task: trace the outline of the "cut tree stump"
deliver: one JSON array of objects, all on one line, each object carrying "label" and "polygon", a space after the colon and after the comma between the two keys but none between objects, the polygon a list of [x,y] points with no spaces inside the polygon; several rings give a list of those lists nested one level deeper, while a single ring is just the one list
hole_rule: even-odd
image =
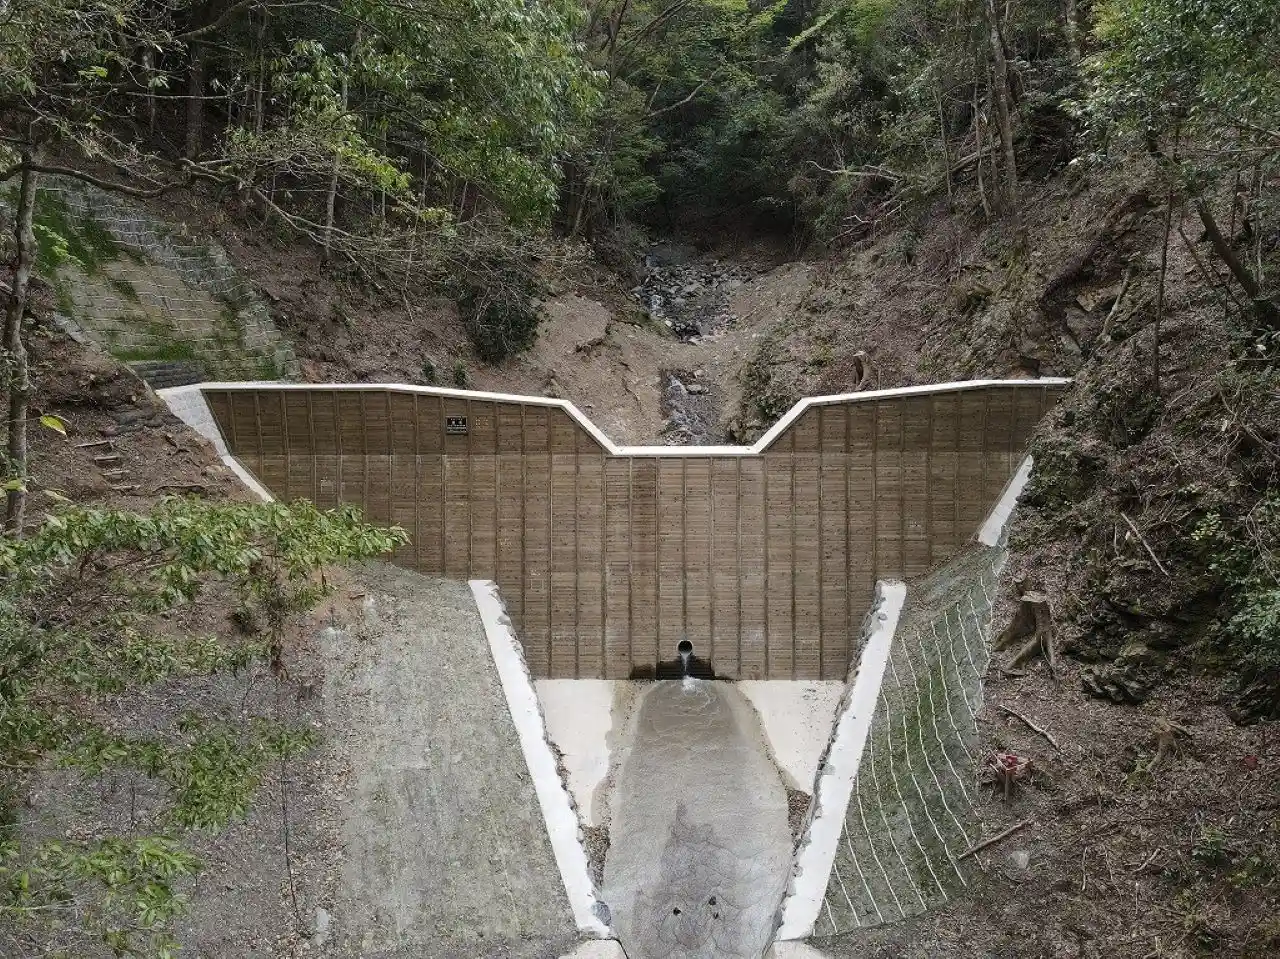
[{"label": "cut tree stump", "polygon": [[1048,600],[1042,592],[1028,591],[1021,595],[1017,609],[1011,621],[995,641],[995,651],[1002,651],[1013,647],[1029,637],[1010,662],[1010,669],[1016,669],[1039,657],[1043,658],[1051,676],[1056,679],[1058,672],[1054,625]]}]

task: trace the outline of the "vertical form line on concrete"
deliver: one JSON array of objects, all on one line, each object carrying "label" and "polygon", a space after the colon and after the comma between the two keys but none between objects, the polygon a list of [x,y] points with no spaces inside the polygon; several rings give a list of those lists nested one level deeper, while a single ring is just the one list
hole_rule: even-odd
[{"label": "vertical form line on concrete", "polygon": [[954,410],[953,415],[955,446],[952,475],[954,492],[953,499],[953,529],[951,547],[955,548],[961,541],[961,530],[963,526],[961,516],[962,488],[961,473],[961,429],[963,421],[963,394],[957,393],[953,395]]},{"label": "vertical form line on concrete", "polygon": [[924,554],[925,558],[923,571],[933,566],[934,526],[934,502],[932,494],[933,482],[932,468],[934,451],[936,444],[936,406],[939,398],[931,395],[927,398],[928,408],[928,424],[926,432],[927,440],[922,455],[924,475]]},{"label": "vertical form line on concrete", "polygon": [[580,554],[580,531],[581,525],[580,498],[580,459],[578,449],[578,437],[573,438],[573,504],[572,508],[573,522],[573,546],[572,550],[573,562],[572,578],[573,586],[573,634],[575,638],[574,647],[574,678],[581,678],[581,632],[580,628],[582,564]]},{"label": "vertical form line on concrete", "polygon": [[[467,490],[474,489],[474,475],[473,471],[474,455],[474,447],[472,427],[474,420],[472,402],[468,398],[465,402],[464,409],[468,426],[465,437],[466,455],[466,486]],[[467,513],[467,568],[469,572],[475,569],[474,556],[474,510],[470,497],[467,497],[466,509]]]},{"label": "vertical form line on concrete", "polygon": [[412,397],[413,435],[414,480],[415,484],[414,509],[414,531],[415,539],[414,543],[415,561],[419,568],[423,565],[422,546],[422,497],[416,494],[422,487],[421,469],[422,465],[422,458],[420,440],[421,435],[420,416],[420,398],[416,394]]},{"label": "vertical form line on concrete", "polygon": [[[335,502],[341,504],[343,497],[343,485],[345,456],[344,443],[342,435],[340,411],[338,407],[338,392],[330,390],[330,395],[333,420],[334,438],[334,446],[336,453]],[[442,554],[443,552],[443,535],[442,538]]]},{"label": "vertical form line on concrete", "polygon": [[362,391],[359,395],[360,418],[362,427],[359,431],[360,439],[360,451],[362,500],[367,510],[370,504],[369,489],[369,470],[368,437],[367,424],[366,393]]},{"label": "vertical form line on concrete", "polygon": [[545,573],[546,583],[547,626],[546,631],[546,661],[549,674],[554,672],[553,646],[554,624],[553,605],[554,601],[553,592],[555,564],[555,531],[554,527],[555,507],[555,454],[553,442],[552,417],[548,414],[545,418],[548,471],[547,480],[548,501],[547,514],[547,561]]},{"label": "vertical form line on concrete", "polygon": [[774,646],[769,639],[771,635],[769,628],[769,462],[766,457],[760,464],[760,481],[762,485],[760,494],[764,508],[760,512],[760,552],[764,561],[764,588],[760,602],[760,620],[764,625],[764,676],[773,676],[773,658],[770,653]]},{"label": "vertical form line on concrete", "polygon": [[844,634],[844,653],[842,660],[840,679],[845,679],[853,661],[852,620],[852,604],[851,595],[852,579],[851,526],[854,513],[850,501],[850,467],[852,460],[852,418],[851,412],[847,407],[843,410],[844,420],[844,452],[842,458],[845,495],[844,537],[845,541],[844,561],[845,601]]},{"label": "vertical form line on concrete", "polygon": [[715,498],[714,493],[716,460],[712,459],[709,465],[710,470],[707,483],[708,522],[707,553],[707,586],[709,637],[709,661],[714,664],[716,652],[716,591],[717,582],[715,570]]},{"label": "vertical form line on concrete", "polygon": [[797,656],[798,652],[797,629],[796,532],[797,511],[796,502],[796,460],[795,439],[793,433],[789,458],[790,462],[788,472],[789,481],[790,543],[789,560],[790,574],[789,578],[790,598],[791,679],[796,679],[798,675]]},{"label": "vertical form line on concrete", "polygon": [[916,572],[908,569],[907,548],[907,512],[906,508],[908,476],[907,431],[907,416],[900,412],[898,418],[897,458],[898,468],[897,487],[898,501],[897,505],[898,527],[898,573],[905,580]]},{"label": "vertical form line on concrete", "polygon": [[[525,447],[527,431],[526,422],[526,408],[522,404],[519,408],[520,426],[520,521],[521,535],[520,550],[521,554],[520,587],[520,606],[522,617],[529,608],[528,583],[529,576],[528,569],[527,503],[528,496],[527,458],[525,454]],[[548,672],[550,672],[550,665],[548,660]]]},{"label": "vertical form line on concrete", "polygon": [[681,528],[680,533],[680,564],[682,569],[681,580],[681,620],[679,632],[681,639],[688,640],[688,576],[687,569],[688,547],[688,492],[687,459],[681,457],[680,462]]},{"label": "vertical form line on concrete", "polygon": [[[315,428],[314,409],[314,394],[308,390],[306,394],[307,415],[309,434],[309,445],[311,454],[308,458],[310,466],[310,496],[315,503],[320,501],[319,490],[318,459],[316,445],[317,436]],[[415,405],[418,400],[415,395]],[[418,559],[420,565],[420,555]]]},{"label": "vertical form line on concrete", "polygon": [[259,470],[262,470],[265,454],[261,425],[260,394],[255,392],[251,395],[253,403],[253,412],[255,423],[256,438],[256,443],[259,466]]},{"label": "vertical form line on concrete", "polygon": [[[742,557],[742,459],[736,459],[735,465],[735,574],[739,583],[741,583],[743,562]],[[742,597],[743,590],[739,588],[736,592],[737,618],[736,622],[737,644],[737,662],[740,675],[743,668],[743,639],[744,631]]]},{"label": "vertical form line on concrete", "polygon": [[872,406],[870,435],[871,439],[871,533],[870,537],[871,555],[871,567],[873,573],[880,570],[879,541],[879,513],[880,507],[879,458],[880,404],[877,400]]},{"label": "vertical form line on concrete", "polygon": [[826,408],[818,407],[817,506],[818,561],[817,566],[818,594],[817,641],[817,675],[813,678],[820,679],[825,678],[824,663],[824,616],[825,608],[826,578],[823,573],[825,569],[825,517],[824,508],[825,448],[823,444]]},{"label": "vertical form line on concrete", "polygon": [[635,603],[634,574],[634,459],[627,459],[627,479],[628,491],[626,528],[627,532],[627,597],[628,611],[626,653],[629,673],[635,661],[634,638],[634,607]]},{"label": "vertical form line on concrete", "polygon": [[609,513],[607,460],[602,458],[600,463],[601,505],[601,521],[599,559],[598,563],[600,611],[599,630],[600,664],[599,671],[601,675],[608,676],[608,660],[607,639],[609,631],[608,574],[608,519]]},{"label": "vertical form line on concrete", "polygon": [[287,502],[293,501],[292,486],[289,425],[288,420],[288,413],[286,405],[286,394],[282,392],[278,394],[280,412],[282,447],[284,494],[283,499]]},{"label": "vertical form line on concrete", "polygon": [[387,496],[388,520],[390,525],[398,525],[397,521],[395,475],[394,469],[396,456],[394,452],[393,431],[393,414],[392,395],[390,391],[384,391],[386,410],[386,418],[385,422],[386,434],[387,484]]},{"label": "vertical form line on concrete", "polygon": [[661,460],[654,460],[654,558],[654,655],[653,662],[655,666],[661,659],[661,641],[662,633],[661,610],[662,554],[661,519],[663,490],[661,468]]}]

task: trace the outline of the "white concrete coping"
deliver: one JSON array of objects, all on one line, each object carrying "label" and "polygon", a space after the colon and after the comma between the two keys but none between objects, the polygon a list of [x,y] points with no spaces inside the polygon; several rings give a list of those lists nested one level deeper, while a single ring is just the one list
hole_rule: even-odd
[{"label": "white concrete coping", "polygon": [[590,876],[587,857],[580,835],[580,824],[548,741],[543,714],[524,657],[522,648],[500,597],[497,584],[488,580],[471,580],[470,584],[486,634],[495,665],[539,803],[554,855],[577,926],[581,932],[598,937],[611,936],[609,926],[601,917],[602,909]]},{"label": "white concrete coping", "polygon": [[[241,481],[250,490],[264,502],[272,502],[273,496],[230,452],[208,406],[199,384],[156,390],[157,396],[162,400],[173,414],[211,443],[222,461]],[[267,383],[254,383],[255,386],[275,385]]]},{"label": "white concrete coping", "polygon": [[620,944],[613,940],[593,940],[581,944],[571,952],[561,957],[561,959],[627,959]]},{"label": "white concrete coping", "polygon": [[811,935],[820,912],[843,827],[846,812],[874,716],[894,636],[906,595],[905,583],[882,581],[877,583],[875,600],[864,624],[865,643],[855,677],[840,709],[835,731],[824,755],[814,789],[814,812],[809,822],[781,913],[781,923],[777,940],[800,940]]},{"label": "white concrete coping", "polygon": [[620,446],[615,444],[571,402],[564,399],[391,383],[339,383],[207,382],[177,389],[236,391],[272,390],[289,391],[375,391],[382,390],[461,399],[520,403],[564,410],[610,454],[620,456],[695,457],[714,456],[753,456],[762,453],[781,437],[804,412],[813,407],[838,404],[871,402],[904,397],[929,395],[997,387],[1036,388],[1067,385],[1071,382],[1068,378],[990,379],[961,381],[802,398],[754,444],[746,446]]},{"label": "white concrete coping", "polygon": [[1016,506],[1017,500],[1029,479],[1033,465],[1032,457],[1028,456],[1021,461],[1018,469],[1005,488],[995,506],[984,522],[978,533],[978,541],[985,546],[996,546]]}]

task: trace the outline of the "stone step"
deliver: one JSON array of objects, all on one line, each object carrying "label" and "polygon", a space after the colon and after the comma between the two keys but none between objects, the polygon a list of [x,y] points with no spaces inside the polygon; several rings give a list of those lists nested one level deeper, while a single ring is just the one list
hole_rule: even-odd
[{"label": "stone step", "polygon": [[190,361],[133,361],[128,364],[135,373],[154,389],[161,389],[198,383],[206,379],[204,369],[198,362]]}]

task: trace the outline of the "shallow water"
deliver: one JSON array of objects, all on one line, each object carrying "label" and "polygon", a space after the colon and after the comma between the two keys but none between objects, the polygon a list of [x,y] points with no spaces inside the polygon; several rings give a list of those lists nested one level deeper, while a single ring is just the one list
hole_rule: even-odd
[{"label": "shallow water", "polygon": [[711,959],[715,957],[760,957],[769,944],[791,865],[791,838],[787,818],[787,796],[776,768],[769,758],[756,714],[746,699],[729,683],[688,679],[653,683],[640,702],[631,749],[619,772],[612,804],[612,819],[602,898],[609,904],[614,927],[630,959]]}]

